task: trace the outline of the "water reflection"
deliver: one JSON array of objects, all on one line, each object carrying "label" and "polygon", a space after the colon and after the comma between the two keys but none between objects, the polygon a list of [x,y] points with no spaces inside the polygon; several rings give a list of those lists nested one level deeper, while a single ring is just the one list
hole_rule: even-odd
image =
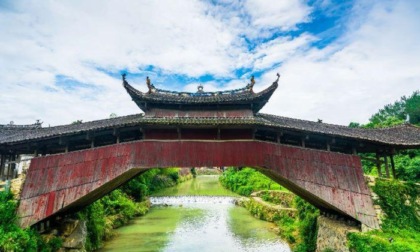
[{"label": "water reflection", "polygon": [[274,231],[274,224],[258,220],[253,217],[244,209],[234,205],[234,198],[228,197],[184,196],[180,197],[152,197],[151,200],[154,205],[149,214],[136,220],[134,224],[118,229],[119,236],[108,244],[102,251],[198,251],[202,252],[211,251],[262,251],[266,252],[275,251],[290,251],[287,244],[281,241]]}]

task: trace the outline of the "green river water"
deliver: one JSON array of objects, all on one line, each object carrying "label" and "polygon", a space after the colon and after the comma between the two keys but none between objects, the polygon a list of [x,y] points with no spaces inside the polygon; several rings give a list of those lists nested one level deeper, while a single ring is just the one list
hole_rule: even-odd
[{"label": "green river water", "polygon": [[152,206],[148,214],[135,219],[132,223],[116,230],[117,236],[108,242],[101,251],[197,251],[201,252],[210,251],[260,251],[264,252],[275,251],[290,251],[289,246],[278,237],[274,224],[256,219],[245,209],[234,205],[234,197],[239,196],[223,188],[218,181],[218,176],[208,175],[198,177],[180,184],[176,187],[164,189],[151,197]]}]

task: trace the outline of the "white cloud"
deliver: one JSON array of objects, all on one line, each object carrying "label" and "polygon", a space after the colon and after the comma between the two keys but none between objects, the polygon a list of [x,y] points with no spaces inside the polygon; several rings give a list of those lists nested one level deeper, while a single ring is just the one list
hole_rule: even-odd
[{"label": "white cloud", "polygon": [[254,65],[254,70],[258,71],[270,68],[274,65],[284,61],[290,58],[295,56],[296,53],[300,54],[304,52],[309,46],[309,44],[315,40],[314,36],[305,33],[296,38],[288,37],[279,37],[268,42],[260,45],[256,49],[253,57],[255,60]]},{"label": "white cloud", "polygon": [[[146,90],[144,79],[146,75],[152,76],[152,81],[160,88],[196,91],[197,82],[187,86],[172,79],[164,79],[163,75],[181,75],[188,79],[208,74],[226,80],[234,76],[233,72],[240,68],[250,68],[254,71],[268,71],[257,81],[256,90],[260,90],[274,81],[276,71],[283,73],[279,89],[263,111],[294,117],[312,119],[321,118],[325,121],[346,124],[350,121],[364,121],[381,107],[418,88],[419,76],[419,33],[416,26],[419,22],[418,8],[411,8],[407,3],[379,2],[373,9],[365,8],[351,21],[352,25],[340,40],[321,50],[308,48],[318,37],[307,32],[295,37],[282,37],[262,42],[279,30],[286,31],[296,29],[297,24],[310,21],[311,8],[300,1],[280,1],[270,3],[266,1],[228,1],[218,4],[193,0],[179,1],[34,1],[13,1],[11,10],[0,10],[0,123],[32,123],[38,118],[51,125],[68,123],[80,119],[84,121],[106,118],[112,113],[119,115],[133,114],[140,112],[121,86],[121,80],[108,74],[102,70],[115,73],[125,69],[138,74],[127,77],[137,89]],[[205,90],[242,87],[247,84],[250,73],[245,73],[240,79],[224,83],[214,81],[205,83]],[[58,75],[89,85],[67,89],[62,86],[57,86],[56,79]],[[258,45],[250,51],[246,38]],[[159,70],[143,71],[148,65],[152,65]],[[278,65],[277,69],[268,70]]]},{"label": "white cloud", "polygon": [[250,14],[252,18],[252,25],[260,27],[264,27],[265,29],[272,28],[280,28],[283,30],[295,29],[296,24],[305,22],[309,21],[309,15],[311,11],[311,8],[307,6],[304,2],[299,0],[277,1],[253,0],[248,0],[245,4],[246,9]]},{"label": "white cloud", "polygon": [[[327,122],[343,124],[347,125],[351,121],[361,122],[365,123],[372,114],[376,112],[386,104],[391,103],[398,99],[403,95],[409,95],[415,90],[420,88],[420,49],[418,27],[420,20],[419,9],[413,8],[404,3],[400,2],[394,5],[385,5],[377,4],[371,10],[365,23],[350,32],[346,35],[345,47],[341,47],[342,41],[333,44],[322,50],[313,49],[307,54],[295,57],[285,62],[278,70],[283,73],[279,88],[263,111],[287,116],[314,120],[320,118]],[[274,73],[270,72],[263,76],[263,80],[271,79]]]}]

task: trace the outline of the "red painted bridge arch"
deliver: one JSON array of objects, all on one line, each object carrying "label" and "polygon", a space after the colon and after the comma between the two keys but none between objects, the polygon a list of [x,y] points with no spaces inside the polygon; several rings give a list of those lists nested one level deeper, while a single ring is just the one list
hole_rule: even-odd
[{"label": "red painted bridge arch", "polygon": [[330,210],[349,216],[372,228],[379,228],[371,198],[370,191],[364,180],[360,159],[358,156],[297,147],[253,140],[230,140],[226,141],[216,140],[142,140],[61,154],[39,157],[32,160],[22,192],[20,206],[18,210],[22,226],[30,226],[58,214],[67,212],[89,204],[103,196],[143,171],[153,167],[251,166],[259,170],[290,190],[321,209]]}]

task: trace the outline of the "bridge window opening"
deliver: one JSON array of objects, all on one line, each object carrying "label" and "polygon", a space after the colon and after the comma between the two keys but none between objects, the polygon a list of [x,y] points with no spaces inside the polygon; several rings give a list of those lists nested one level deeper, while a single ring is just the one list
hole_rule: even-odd
[{"label": "bridge window opening", "polygon": [[308,148],[322,150],[327,150],[327,146],[326,144],[327,140],[321,137],[313,136],[312,136],[305,140],[305,147]]},{"label": "bridge window opening", "polygon": [[334,152],[339,152],[345,154],[353,154],[353,146],[349,143],[345,141],[339,140],[337,140],[333,142],[335,143],[331,143],[330,146],[330,150]]},{"label": "bridge window opening", "polygon": [[216,129],[181,129],[181,139],[199,139],[210,140],[214,140],[218,139],[218,130]]},{"label": "bridge window opening", "polygon": [[94,138],[93,143],[94,146],[92,147],[97,147],[104,146],[108,145],[115,144],[116,140],[115,141],[115,136],[111,135],[102,135],[104,136],[96,137]]},{"label": "bridge window opening", "polygon": [[86,139],[80,140],[81,139],[77,140],[70,141],[66,144],[68,144],[68,150],[69,152],[73,151],[84,150],[82,149],[87,149],[91,148],[91,141],[89,140],[84,140]]},{"label": "bridge window opening", "polygon": [[277,142],[277,133],[273,131],[263,130],[257,130],[254,136],[256,140],[266,141],[271,142]]},{"label": "bridge window opening", "polygon": [[220,139],[222,140],[226,140],[245,139],[253,139],[253,130],[249,129],[220,129]]},{"label": "bridge window opening", "polygon": [[302,140],[300,136],[299,135],[295,135],[286,133],[284,133],[281,137],[280,143],[283,144],[295,146],[301,146],[302,144]]},{"label": "bridge window opening", "polygon": [[179,133],[177,129],[175,128],[168,128],[166,129],[162,128],[159,128],[155,129],[145,129],[145,135],[144,133],[145,139],[159,139],[174,140],[179,139]]},{"label": "bridge window opening", "polygon": [[137,130],[122,131],[118,134],[120,143],[125,142],[135,141],[138,140],[143,139],[143,135],[140,130],[136,129]]}]

